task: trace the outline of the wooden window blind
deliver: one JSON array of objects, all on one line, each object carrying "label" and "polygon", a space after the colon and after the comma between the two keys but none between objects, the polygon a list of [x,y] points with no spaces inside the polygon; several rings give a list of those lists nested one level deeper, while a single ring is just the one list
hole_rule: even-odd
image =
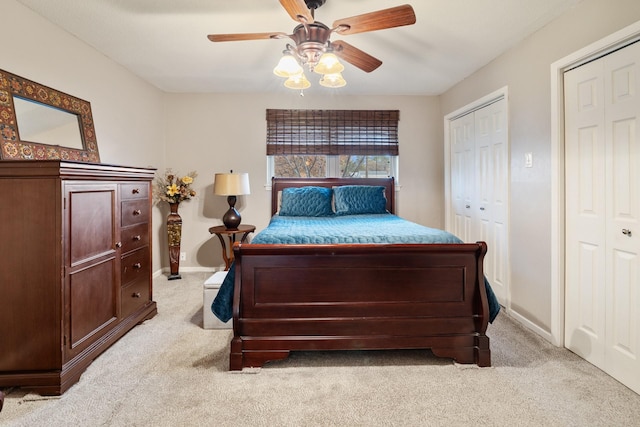
[{"label": "wooden window blind", "polygon": [[394,156],[399,154],[398,139],[399,110],[295,110],[267,109],[266,115],[267,125],[267,155],[390,155]]}]

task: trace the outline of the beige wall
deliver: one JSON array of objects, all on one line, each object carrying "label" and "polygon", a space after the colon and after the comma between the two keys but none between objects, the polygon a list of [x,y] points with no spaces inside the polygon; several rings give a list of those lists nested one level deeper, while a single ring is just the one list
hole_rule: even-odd
[{"label": "beige wall", "polygon": [[302,99],[296,91],[288,91],[280,95],[266,94],[166,94],[166,109],[168,165],[173,171],[183,173],[195,170],[200,174],[194,185],[199,197],[181,205],[180,212],[183,219],[183,244],[181,250],[187,251],[187,261],[180,264],[187,270],[192,267],[219,267],[222,262],[219,241],[208,234],[208,227],[221,224],[221,218],[228,207],[226,198],[212,195],[213,174],[217,172],[249,172],[252,195],[239,197],[237,206],[245,223],[255,224],[259,231],[268,224],[270,213],[270,192],[264,187],[268,183],[266,156],[266,108],[331,109],[400,109],[399,135],[400,141],[400,169],[398,201],[398,213],[416,222],[441,229],[444,225],[443,208],[443,162],[442,127],[438,99],[434,97],[371,97],[307,96]]},{"label": "beige wall", "polygon": [[[164,162],[163,93],[126,70],[78,39],[57,27],[14,0],[0,0],[0,8],[3,19],[2,30],[4,34],[0,68],[4,70],[91,102],[100,157],[103,163],[143,167],[164,167]],[[154,251],[153,268],[159,268],[161,253]],[[159,212],[154,212],[153,220],[157,225],[161,221]]]},{"label": "beige wall", "polygon": [[[511,307],[515,313],[522,316],[545,332],[551,332],[551,248],[554,243],[551,239],[551,118],[550,64],[640,19],[640,3],[636,0],[585,0],[571,10],[445,93],[441,95],[441,109],[445,115],[504,86],[508,86],[511,153],[511,207],[510,211]],[[525,152],[533,152],[533,168],[524,168]]]}]

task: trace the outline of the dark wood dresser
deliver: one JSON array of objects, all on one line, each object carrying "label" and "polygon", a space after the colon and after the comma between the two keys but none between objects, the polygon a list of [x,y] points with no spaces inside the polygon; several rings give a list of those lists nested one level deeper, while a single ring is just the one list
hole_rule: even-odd
[{"label": "dark wood dresser", "polygon": [[101,164],[61,161],[0,161],[0,239],[0,387],[18,386],[28,388],[44,395],[60,395],[79,380],[82,373],[95,358],[136,325],[158,313],[152,298],[151,257],[151,184],[155,169],[125,167]]}]

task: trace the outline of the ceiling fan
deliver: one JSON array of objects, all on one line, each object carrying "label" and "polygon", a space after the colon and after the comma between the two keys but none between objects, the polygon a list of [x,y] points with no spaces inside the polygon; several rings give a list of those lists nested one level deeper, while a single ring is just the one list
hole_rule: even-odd
[{"label": "ceiling fan", "polygon": [[[338,59],[325,63],[323,57],[328,58],[333,54],[366,72],[374,71],[382,64],[380,60],[341,40],[329,41],[332,34],[346,35],[374,31],[413,24],[417,21],[413,8],[409,5],[403,5],[338,20],[330,27],[315,19],[315,10],[324,4],[327,0],[279,0],[282,6],[294,20],[301,23],[294,28],[292,35],[281,32],[226,34],[214,34],[208,35],[208,39],[215,42],[257,40],[262,39],[280,39],[289,38],[294,41],[294,45],[288,44],[284,54],[294,58],[299,65],[297,69],[278,70],[280,65],[273,71],[277,74],[286,77],[296,76],[303,73],[301,66],[306,65],[311,71],[315,71],[330,78],[341,71],[344,66],[332,64]],[[289,86],[285,82],[285,86],[296,88],[305,88],[309,86]],[[339,84],[324,84],[325,86],[338,87]]]}]

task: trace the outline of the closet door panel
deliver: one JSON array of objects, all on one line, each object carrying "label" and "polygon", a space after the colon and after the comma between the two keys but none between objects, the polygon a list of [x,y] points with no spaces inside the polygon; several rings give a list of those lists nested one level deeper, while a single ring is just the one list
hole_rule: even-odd
[{"label": "closet door panel", "polygon": [[470,170],[474,170],[475,157],[474,127],[473,114],[469,114],[451,122],[450,131],[452,140],[451,151],[451,190],[453,213],[453,233],[465,242],[472,241],[474,223],[473,208],[476,203],[475,196],[473,175],[468,174]]},{"label": "closet door panel", "polygon": [[565,342],[567,347],[636,391],[640,391],[640,267],[640,184],[640,130],[639,126],[640,98],[638,93],[640,78],[640,44],[637,43],[565,73],[566,223],[566,279]]},{"label": "closet door panel", "polygon": [[478,230],[475,240],[487,241],[488,249],[484,264],[484,271],[498,299],[504,303],[507,299],[508,287],[508,221],[508,154],[506,128],[506,102],[503,98],[474,112],[475,118],[476,176],[476,190],[478,201],[476,210]]},{"label": "closet door panel", "polygon": [[565,343],[566,347],[597,366],[604,365],[605,343],[605,274],[606,224],[605,181],[604,89],[602,64],[595,62],[565,73],[566,137],[565,149],[566,167],[566,223],[566,299],[568,303],[565,312]]},{"label": "closet door panel", "polygon": [[607,140],[607,160],[610,172],[608,176],[608,191],[607,258],[611,273],[607,282],[607,356],[605,370],[635,390],[640,392],[640,310],[640,286],[638,272],[640,265],[640,229],[639,225],[640,203],[639,171],[640,167],[640,131],[639,125],[640,105],[640,63],[640,44],[637,43],[605,57],[604,61],[605,73],[606,112],[605,117]]},{"label": "closet door panel", "polygon": [[466,242],[486,241],[489,249],[484,259],[484,272],[500,302],[506,305],[508,298],[509,263],[508,238],[509,160],[506,100],[500,99],[492,103],[451,121],[450,126],[451,172],[452,232]]}]

